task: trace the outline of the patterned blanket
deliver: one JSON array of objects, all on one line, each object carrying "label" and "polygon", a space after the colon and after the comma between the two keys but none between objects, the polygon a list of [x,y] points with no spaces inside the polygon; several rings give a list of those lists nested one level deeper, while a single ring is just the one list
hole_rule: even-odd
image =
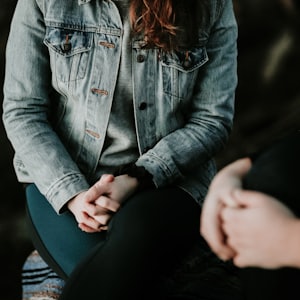
[{"label": "patterned blanket", "polygon": [[[240,283],[237,274],[236,270],[232,264],[223,262],[218,259],[208,250],[204,251],[202,245],[198,245],[189,253],[184,262],[180,263],[172,276],[162,279],[164,288],[166,292],[168,300],[178,299],[185,300],[242,300]],[[64,281],[60,278],[51,269],[43,260],[40,256],[37,251],[33,251],[28,257],[23,266],[22,277],[22,290],[23,295],[22,300],[53,300],[58,299],[64,285]]]},{"label": "patterned blanket", "polygon": [[22,286],[23,300],[47,300],[58,299],[62,289],[64,285],[64,281],[60,278],[52,270],[44,261],[40,256],[36,250],[29,255],[23,266],[22,275]]}]

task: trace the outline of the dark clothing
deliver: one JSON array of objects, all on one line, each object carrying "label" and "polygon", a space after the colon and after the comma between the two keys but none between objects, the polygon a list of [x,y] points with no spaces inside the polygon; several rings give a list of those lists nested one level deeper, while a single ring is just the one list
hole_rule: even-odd
[{"label": "dark clothing", "polygon": [[[67,212],[62,215],[57,215],[45,198],[41,195],[33,184],[26,188],[28,213],[36,248],[47,263],[61,276],[67,280],[65,288],[61,296],[60,300],[73,299],[95,299],[95,295],[99,295],[99,299],[137,299],[158,299],[157,290],[160,276],[169,272],[187,252],[199,237],[199,221],[200,207],[188,194],[178,188],[150,189],[135,195],[124,204],[112,219],[107,232],[89,234],[81,231],[71,213]],[[152,293],[156,293],[153,298]]]},{"label": "dark clothing", "polygon": [[[250,171],[244,179],[244,188],[255,190],[268,194],[280,200],[286,205],[300,218],[300,196],[299,192],[300,176],[300,131],[299,131],[280,140],[253,157],[253,165]],[[275,270],[268,270],[257,268],[243,268],[240,273],[245,292],[245,299],[250,300],[294,300],[299,291],[300,273],[300,269],[292,268],[283,268]]]}]

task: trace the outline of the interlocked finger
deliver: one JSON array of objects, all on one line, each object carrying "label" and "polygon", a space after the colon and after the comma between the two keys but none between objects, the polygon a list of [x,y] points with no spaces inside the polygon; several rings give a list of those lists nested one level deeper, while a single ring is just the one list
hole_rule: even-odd
[{"label": "interlocked finger", "polygon": [[95,202],[96,205],[97,203],[97,206],[102,207],[102,208],[107,210],[108,211],[115,212],[119,209],[120,205],[117,201],[115,201],[108,197],[103,195],[104,196],[100,196]]}]

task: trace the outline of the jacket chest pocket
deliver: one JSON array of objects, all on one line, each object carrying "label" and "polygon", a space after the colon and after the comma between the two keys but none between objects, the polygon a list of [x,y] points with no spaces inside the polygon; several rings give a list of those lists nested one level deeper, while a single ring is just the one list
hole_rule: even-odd
[{"label": "jacket chest pocket", "polygon": [[199,68],[203,66],[208,60],[207,52],[205,47],[201,47],[197,48],[193,48],[186,51],[176,51],[169,53],[163,53],[160,58],[162,63],[163,87],[165,93],[182,99],[186,98],[190,98],[193,92],[193,88],[195,84],[198,74]]},{"label": "jacket chest pocket", "polygon": [[65,82],[73,81],[81,79],[85,77],[90,52],[92,43],[92,33],[83,32],[70,29],[60,28],[48,27],[44,41],[49,50],[52,70],[58,80]]}]

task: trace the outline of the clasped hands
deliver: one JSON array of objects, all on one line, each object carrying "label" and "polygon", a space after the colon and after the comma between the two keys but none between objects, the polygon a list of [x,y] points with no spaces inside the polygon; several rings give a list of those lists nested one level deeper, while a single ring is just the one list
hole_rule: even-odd
[{"label": "clasped hands", "polygon": [[136,178],[131,177],[127,175],[114,176],[109,174],[104,174],[89,190],[82,192],[69,201],[67,205],[69,210],[72,212],[77,222],[80,229],[88,233],[100,232],[106,230],[109,222],[112,217],[119,209],[122,203],[135,192],[138,186],[138,182]]},{"label": "clasped hands", "polygon": [[212,250],[223,260],[232,260],[236,266],[243,267],[255,266],[269,268],[276,268],[287,264],[285,260],[284,250],[289,244],[290,228],[294,226],[296,218],[292,211],[290,210],[277,199],[257,191],[242,190],[242,179],[251,168],[251,160],[247,158],[236,161],[227,166],[218,173],[213,180],[210,187],[202,208],[200,231]]}]

